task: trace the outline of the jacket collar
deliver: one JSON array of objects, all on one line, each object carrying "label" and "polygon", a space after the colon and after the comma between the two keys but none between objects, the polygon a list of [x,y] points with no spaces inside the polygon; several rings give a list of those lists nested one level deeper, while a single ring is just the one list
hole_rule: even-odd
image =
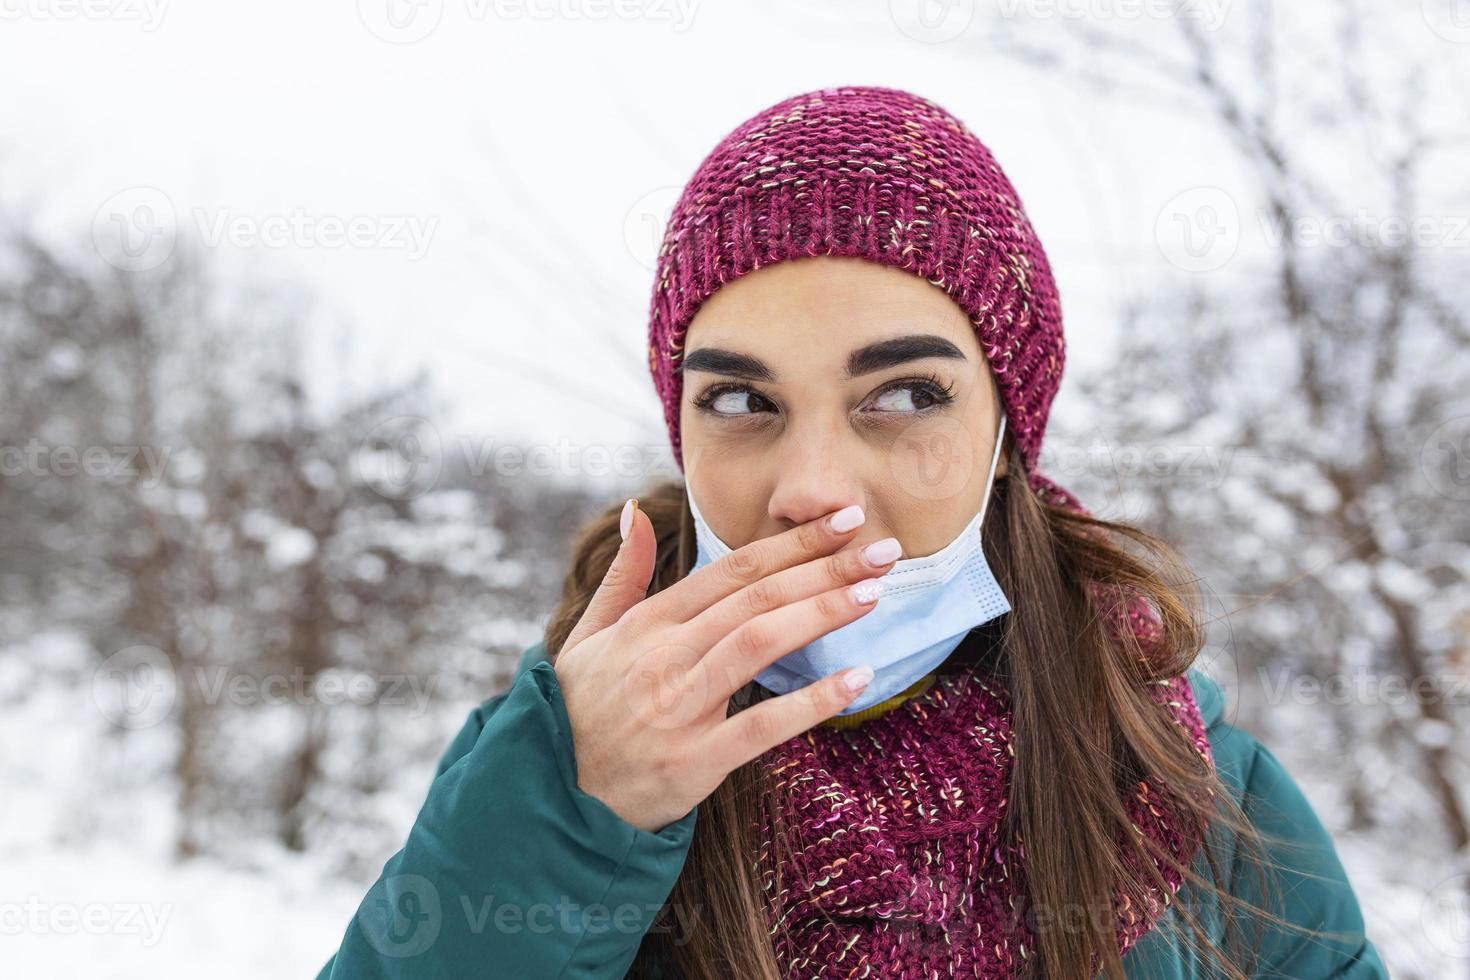
[{"label": "jacket collar", "polygon": [[1189,668],[1187,675],[1198,706],[1201,718],[1207,730],[1213,729],[1222,722],[1225,711],[1225,695],[1217,682],[1196,668]]}]

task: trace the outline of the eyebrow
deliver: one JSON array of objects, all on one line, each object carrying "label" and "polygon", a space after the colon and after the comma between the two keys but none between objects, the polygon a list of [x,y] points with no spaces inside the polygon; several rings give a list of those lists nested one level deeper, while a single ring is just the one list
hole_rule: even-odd
[{"label": "eyebrow", "polygon": [[[847,357],[846,378],[853,378],[912,361],[928,358],[939,358],[965,360],[965,355],[955,344],[940,336],[929,334],[913,334],[877,342],[854,351]],[[757,381],[776,382],[776,375],[763,361],[753,355],[712,347],[702,347],[685,355],[679,367],[680,371],[700,371]]]}]

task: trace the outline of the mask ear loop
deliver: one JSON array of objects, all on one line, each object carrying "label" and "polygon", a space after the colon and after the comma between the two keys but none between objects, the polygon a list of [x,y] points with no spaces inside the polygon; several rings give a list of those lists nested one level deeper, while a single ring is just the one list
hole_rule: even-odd
[{"label": "mask ear loop", "polygon": [[986,488],[980,514],[979,526],[983,527],[984,514],[990,501],[993,478],[997,467],[1007,419],[1006,414],[1002,411],[1000,421],[987,477]]},{"label": "mask ear loop", "polygon": [[716,535],[701,513],[686,479],[685,494],[696,524],[696,537],[697,541],[706,537],[700,534],[701,528],[706,532],[712,561],[732,552],[731,548]]}]

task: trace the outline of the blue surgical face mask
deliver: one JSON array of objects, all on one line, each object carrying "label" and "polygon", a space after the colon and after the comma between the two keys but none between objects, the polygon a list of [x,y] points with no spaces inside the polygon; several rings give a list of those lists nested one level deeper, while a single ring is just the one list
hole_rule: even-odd
[{"label": "blue surgical face mask", "polygon": [[[798,689],[839,670],[860,665],[872,666],[876,675],[861,695],[839,714],[853,714],[904,691],[944,661],[953,652],[971,629],[996,619],[1012,609],[987,562],[981,545],[980,530],[990,495],[1006,421],[1002,414],[979,511],[954,540],[933,555],[899,560],[882,578],[883,592],[875,607],[858,619],[820,637],[764,668],[755,678],[761,685],[778,694]],[[688,497],[696,529],[697,549],[696,570],[732,552],[703,519],[691,492]]]}]

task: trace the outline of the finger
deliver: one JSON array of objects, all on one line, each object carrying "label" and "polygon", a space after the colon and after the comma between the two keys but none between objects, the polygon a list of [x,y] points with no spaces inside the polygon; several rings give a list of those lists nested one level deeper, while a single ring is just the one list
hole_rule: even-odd
[{"label": "finger", "polygon": [[651,522],[638,506],[636,498],[626,501],[619,520],[627,524],[628,531],[596,592],[562,648],[567,651],[584,639],[617,622],[628,609],[645,599],[655,566],[657,541]]},{"label": "finger", "polygon": [[861,507],[853,505],[801,524],[784,532],[748,544],[695,571],[671,587],[663,590],[649,600],[656,616],[676,622],[687,622],[721,599],[780,570],[836,551],[851,540],[865,518]]},{"label": "finger", "polygon": [[817,558],[758,580],[722,599],[692,619],[687,625],[697,639],[693,645],[698,649],[709,650],[720,640],[754,617],[829,590],[887,574],[901,554],[901,543],[891,536],[860,547],[844,549],[833,555]]},{"label": "finger", "polygon": [[762,614],[747,621],[714,645],[693,669],[704,674],[698,681],[709,694],[711,704],[723,704],[732,695],[751,681],[764,667],[813,640],[862,617],[881,601],[882,578],[868,578],[854,584],[822,592]]},{"label": "finger", "polygon": [[806,731],[847,707],[868,687],[873,677],[872,667],[860,666],[839,671],[798,690],[759,702],[727,719],[709,733],[706,750],[712,763],[727,773],[765,753],[775,746]]}]

